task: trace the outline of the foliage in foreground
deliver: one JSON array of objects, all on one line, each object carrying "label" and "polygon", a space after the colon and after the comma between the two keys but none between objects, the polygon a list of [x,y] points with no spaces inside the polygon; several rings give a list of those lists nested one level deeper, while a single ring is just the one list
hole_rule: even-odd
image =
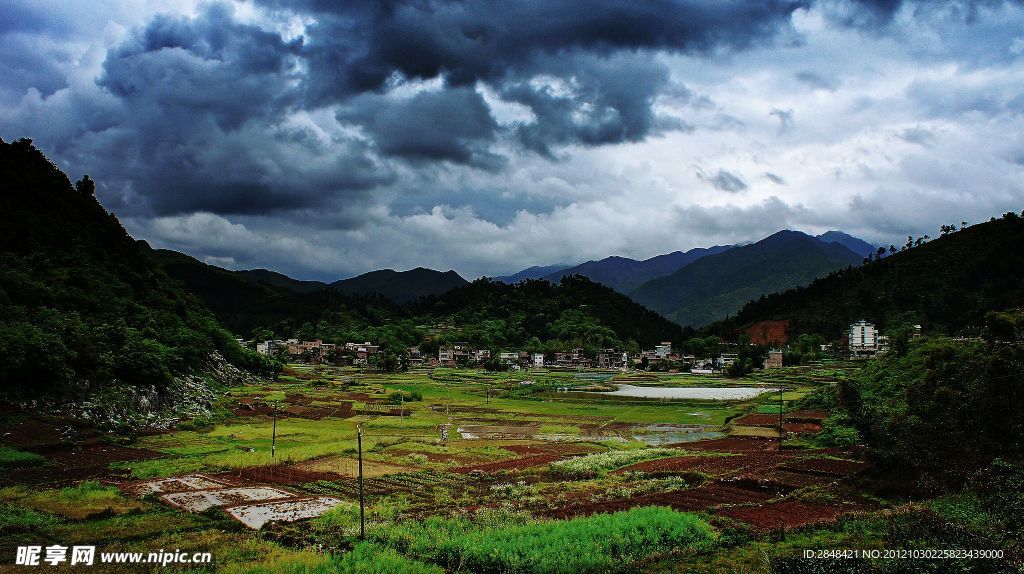
[{"label": "foliage in foreground", "polygon": [[927,340],[911,344],[904,354],[893,353],[872,362],[851,381],[839,384],[839,402],[878,456],[881,468],[928,476],[941,482],[958,483],[996,457],[1015,457],[1024,453],[1024,411],[1019,407],[1024,398],[1024,312],[990,313],[983,340]]},{"label": "foliage in foreground", "polygon": [[679,548],[703,548],[716,538],[712,527],[696,516],[658,507],[647,507],[611,514],[604,514],[570,520],[516,523],[523,519],[502,513],[477,515],[475,521],[463,516],[450,518],[432,517],[420,522],[408,522],[385,527],[371,533],[371,538],[414,558],[433,562],[450,570],[467,571],[481,574],[515,572],[539,574],[559,574],[621,571],[640,559]]}]

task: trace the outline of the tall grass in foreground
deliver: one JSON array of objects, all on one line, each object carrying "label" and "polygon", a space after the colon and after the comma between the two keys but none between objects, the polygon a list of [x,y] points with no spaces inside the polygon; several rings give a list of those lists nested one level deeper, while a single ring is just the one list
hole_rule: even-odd
[{"label": "tall grass in foreground", "polygon": [[666,448],[645,448],[633,450],[612,451],[571,458],[551,463],[550,468],[552,472],[563,477],[576,478],[591,478],[602,475],[609,471],[626,466],[649,460],[674,456],[680,456],[687,453],[676,449]]},{"label": "tall grass in foreground", "polygon": [[715,537],[712,527],[696,516],[659,507],[647,507],[611,514],[605,514],[563,521],[528,522],[524,524],[512,524],[509,516],[487,516],[486,512],[475,521],[465,517],[432,517],[420,522],[407,522],[379,529],[371,533],[371,539],[395,549],[411,558],[433,562],[452,572],[558,574],[617,572],[646,557],[678,548],[700,547],[711,543]]}]

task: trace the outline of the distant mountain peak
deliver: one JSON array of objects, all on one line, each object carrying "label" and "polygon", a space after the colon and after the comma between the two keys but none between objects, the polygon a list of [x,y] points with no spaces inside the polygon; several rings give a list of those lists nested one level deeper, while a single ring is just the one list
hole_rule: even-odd
[{"label": "distant mountain peak", "polygon": [[874,252],[877,247],[865,241],[838,230],[830,230],[817,236],[817,239],[826,243],[837,243],[849,249],[862,257]]}]

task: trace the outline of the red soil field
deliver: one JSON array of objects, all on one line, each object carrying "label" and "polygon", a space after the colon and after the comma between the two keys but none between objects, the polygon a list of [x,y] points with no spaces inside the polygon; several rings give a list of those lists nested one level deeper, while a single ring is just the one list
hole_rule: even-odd
[{"label": "red soil field", "polygon": [[785,421],[798,422],[815,422],[820,423],[828,417],[828,413],[824,411],[801,410],[803,411],[793,411],[784,414]]},{"label": "red soil field", "polygon": [[807,525],[833,521],[847,511],[840,507],[806,503],[793,500],[787,500],[753,507],[745,507],[725,509],[717,513],[721,515],[743,521],[761,530],[794,529]]},{"label": "red soil field", "polygon": [[865,468],[867,464],[859,461],[822,458],[805,458],[789,461],[779,467],[782,469],[838,477],[842,477],[849,476],[856,473]]},{"label": "red soil field", "polygon": [[777,427],[779,423],[779,419],[778,415],[764,414],[751,414],[731,420],[731,422],[737,425],[748,426],[760,426]]},{"label": "red soil field", "polygon": [[347,480],[345,476],[330,472],[316,472],[297,468],[292,465],[277,464],[279,465],[252,467],[209,476],[219,480],[225,480],[235,483],[249,481],[257,483],[286,485],[291,484],[300,484],[324,480],[324,481]]}]

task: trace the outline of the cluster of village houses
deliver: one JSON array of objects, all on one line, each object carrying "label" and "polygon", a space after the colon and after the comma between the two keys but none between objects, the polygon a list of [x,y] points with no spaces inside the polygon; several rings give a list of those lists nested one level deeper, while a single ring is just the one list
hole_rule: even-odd
[{"label": "cluster of village houses", "polygon": [[[594,355],[588,354],[582,349],[548,354],[522,351],[493,354],[490,350],[476,348],[465,342],[442,345],[435,356],[423,354],[418,346],[409,348],[405,359],[409,366],[433,366],[454,367],[468,365],[479,365],[497,360],[512,369],[551,367],[575,369],[593,368],[604,369],[624,369],[655,366],[666,362],[673,363],[696,374],[721,372],[731,367],[738,358],[738,352],[721,352],[718,357],[705,358],[673,351],[672,342],[666,341],[650,349],[634,355],[618,349],[603,349]],[[287,340],[270,340],[256,344],[256,351],[261,354],[277,356],[283,352],[294,360],[348,362],[354,365],[369,365],[372,357],[381,350],[371,342],[336,344],[319,341]],[[852,359],[866,359],[885,353],[888,349],[889,340],[872,323],[863,320],[853,323],[840,345]],[[783,367],[784,349],[771,349],[764,363],[763,368]],[[832,345],[822,345],[822,351],[833,351]],[[915,327],[915,337],[920,335],[920,325]]]}]

